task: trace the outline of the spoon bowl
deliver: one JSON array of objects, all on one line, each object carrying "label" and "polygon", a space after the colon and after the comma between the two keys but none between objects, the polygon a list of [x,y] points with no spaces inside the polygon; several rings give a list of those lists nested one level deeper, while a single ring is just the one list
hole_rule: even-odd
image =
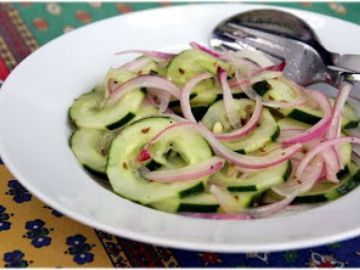
[{"label": "spoon bowl", "polygon": [[219,23],[213,31],[210,40],[210,45],[215,49],[219,49],[224,48],[232,50],[241,50],[245,49],[262,51],[275,61],[285,60],[287,64],[284,73],[291,79],[302,85],[307,85],[319,82],[325,82],[337,86],[343,79],[353,83],[360,82],[359,77],[351,71],[360,71],[360,56],[350,55],[341,55],[327,51],[319,41],[318,37],[312,29],[306,22],[292,14],[280,10],[270,9],[257,9],[235,15]]}]

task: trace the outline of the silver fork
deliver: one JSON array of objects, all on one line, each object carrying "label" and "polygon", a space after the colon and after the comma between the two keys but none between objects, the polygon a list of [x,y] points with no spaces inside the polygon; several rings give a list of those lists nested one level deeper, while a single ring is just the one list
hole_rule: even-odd
[{"label": "silver fork", "polygon": [[342,80],[352,83],[360,83],[360,73],[357,73],[337,67],[325,65],[322,59],[314,48],[308,45],[299,41],[295,40],[243,26],[229,20],[218,25],[214,30],[210,39],[210,46],[217,50],[224,48],[232,50],[241,50],[245,49],[254,50],[258,49],[274,60],[279,61],[285,60],[287,64],[284,73],[293,80],[302,85],[307,85],[321,82],[325,82],[337,87]]}]

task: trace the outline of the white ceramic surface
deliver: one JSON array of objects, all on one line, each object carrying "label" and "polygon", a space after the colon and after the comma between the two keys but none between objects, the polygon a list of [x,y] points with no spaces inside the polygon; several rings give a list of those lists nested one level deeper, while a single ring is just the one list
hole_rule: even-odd
[{"label": "white ceramic surface", "polygon": [[[269,251],[318,245],[354,236],[360,234],[360,188],[344,197],[327,205],[295,215],[251,221],[214,221],[187,218],[149,209],[123,199],[101,186],[87,175],[78,164],[68,146],[70,130],[67,124],[67,110],[75,98],[101,81],[109,67],[118,65],[125,60],[129,60],[132,56],[114,57],[113,53],[118,50],[132,48],[141,48],[176,51],[185,47],[188,42],[193,40],[206,44],[209,33],[217,22],[235,13],[260,6],[233,4],[209,5],[191,5],[150,10],[112,18],[87,26],[58,38],[39,49],[20,64],[10,75],[0,92],[0,152],[3,159],[16,178],[41,200],[74,219],[104,231],[128,238],[160,245],[189,249],[229,252],[242,251]],[[305,19],[313,26],[328,49],[341,52],[360,53],[360,27],[340,20],[306,12],[292,10],[290,11]]]}]

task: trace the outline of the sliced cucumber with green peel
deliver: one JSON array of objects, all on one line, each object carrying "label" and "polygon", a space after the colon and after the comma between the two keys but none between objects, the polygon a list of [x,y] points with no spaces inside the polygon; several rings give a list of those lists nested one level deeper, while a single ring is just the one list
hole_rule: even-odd
[{"label": "sliced cucumber with green peel", "polygon": [[167,212],[175,213],[180,212],[217,212],[220,206],[217,201],[213,194],[204,192],[199,194],[193,195],[186,198],[173,197],[169,198],[150,204],[150,206],[156,209],[161,210]]},{"label": "sliced cucumber with green peel", "polygon": [[[301,105],[296,108],[288,109],[280,109],[279,111],[285,116],[299,121],[311,125],[315,124],[322,119],[323,115],[322,111],[311,108],[306,105]],[[347,129],[356,128],[358,125],[360,120],[353,109],[347,104],[345,104],[342,117],[341,125],[343,129]]]},{"label": "sliced cucumber with green peel", "polygon": [[241,175],[238,177],[232,175],[228,175],[229,165],[225,166],[222,170],[214,174],[211,178],[211,182],[225,187],[232,192],[243,192],[264,191],[272,187],[276,186],[285,182],[289,177],[292,170],[291,161],[286,161],[278,165],[265,169],[261,170],[250,175],[245,178],[242,178]]},{"label": "sliced cucumber with green peel", "polygon": [[345,129],[353,129],[358,127],[359,125],[360,119],[359,115],[357,115],[355,110],[349,104],[345,104],[342,114],[343,114],[342,119],[342,128]]},{"label": "sliced cucumber with green peel", "polygon": [[[299,121],[310,125],[314,125],[323,118],[323,113],[321,110],[312,108],[307,105],[300,105],[293,108],[287,108],[279,109],[279,111],[285,116]],[[291,86],[287,84],[283,81],[276,79],[267,80],[268,88],[264,96],[266,98],[270,100],[283,101],[289,101],[293,100],[297,98],[295,90]],[[353,108],[349,104],[345,104],[343,112],[341,124],[343,129],[356,128],[360,121],[360,119]],[[330,99],[330,103],[334,104],[334,99]]]},{"label": "sliced cucumber with green peel", "polygon": [[[194,49],[190,49],[182,52],[172,59],[167,68],[167,78],[180,87],[183,87],[190,79],[199,74],[204,72],[208,72],[216,75],[217,69],[219,66],[231,73],[230,65],[201,51]],[[218,95],[222,92],[213,79],[209,79],[201,82],[193,88],[192,93],[196,94],[196,97],[191,100],[191,106],[208,106],[215,102]]]},{"label": "sliced cucumber with green peel", "polygon": [[[136,78],[137,74],[126,70],[113,68],[110,68],[107,73],[105,78],[104,85],[105,93],[105,97],[107,97],[109,95],[110,91],[109,87],[111,86],[109,85],[117,86],[115,85],[120,85],[130,79]],[[112,83],[112,84],[110,83],[111,81]]]},{"label": "sliced cucumber with green peel", "polygon": [[[100,88],[95,88],[95,89],[80,96],[72,105],[69,112],[69,115],[72,121],[77,127],[102,129],[106,128],[112,130],[120,127],[124,125],[134,118],[145,97],[144,93],[140,90],[135,90],[128,93],[120,100],[112,106],[105,105],[105,91]],[[133,77],[132,73],[126,72],[125,71],[119,72],[117,70],[117,80],[119,84]],[[114,73],[113,71],[109,71],[109,73]]]},{"label": "sliced cucumber with green peel", "polygon": [[297,120],[285,117],[285,118],[280,119],[277,123],[280,129],[280,130],[289,129],[303,129],[305,130],[311,128],[311,125],[298,121]]},{"label": "sliced cucumber with green peel", "polygon": [[[223,99],[215,103],[211,106],[209,108],[207,112],[201,120],[202,124],[210,130],[212,130],[215,123],[220,122],[223,128],[223,132],[228,132],[233,130],[227,116],[225,109],[224,103]],[[236,115],[241,119],[244,120],[248,119],[251,115],[254,108],[255,104],[252,100],[246,99],[234,99]]]},{"label": "sliced cucumber with green peel", "polygon": [[300,105],[296,107],[298,108],[284,109],[286,108],[278,110],[285,116],[296,120],[310,125],[314,125],[319,121],[320,121],[322,117],[322,113],[321,111],[310,108],[304,105]]},{"label": "sliced cucumber with green peel", "polygon": [[[111,184],[115,192],[124,197],[143,204],[147,204],[171,197],[181,197],[188,196],[194,193],[202,192],[204,190],[203,183],[208,179],[206,177],[196,180],[168,184],[150,181],[143,178],[139,171],[141,164],[137,164],[136,159],[145,144],[159,132],[174,122],[173,119],[166,117],[149,117],[134,122],[125,127],[119,135],[114,139],[109,151],[107,166],[106,170]],[[206,160],[212,157],[212,152],[206,141],[202,137],[184,131],[166,136],[160,141],[152,145],[149,150],[154,160],[161,165],[160,169],[177,168],[181,166],[196,164]],[[170,159],[169,154],[170,149],[173,153]]]},{"label": "sliced cucumber with green peel", "polygon": [[70,142],[70,146],[72,150],[76,157],[83,166],[83,167],[89,171],[93,174],[102,178],[107,178],[105,168],[106,167],[107,155],[110,145],[116,133],[111,131],[94,129],[83,128],[81,129],[75,130],[71,137]]},{"label": "sliced cucumber with green peel", "polygon": [[167,69],[167,78],[171,80],[174,83],[180,86],[184,86],[190,79],[198,74],[204,72],[208,72],[216,75],[218,67],[221,67],[230,73],[231,71],[231,67],[229,64],[222,61],[196,49],[188,49],[190,50],[185,50],[180,53],[169,62]]},{"label": "sliced cucumber with green peel", "polygon": [[[186,198],[181,199],[177,197],[170,198],[157,202],[151,204],[150,206],[159,210],[173,213],[184,212],[208,212],[210,213],[223,212],[215,196],[211,193],[204,192],[199,194],[193,195]],[[257,192],[236,193],[231,193],[237,201],[239,211],[250,207],[257,201],[261,193]]]},{"label": "sliced cucumber with green peel", "polygon": [[[137,70],[136,69],[136,74],[139,75],[143,75],[147,74],[154,75],[165,76],[166,72],[166,66],[165,66],[161,63],[157,63],[156,61],[152,60],[149,63]],[[149,59],[149,57],[147,56],[142,56],[138,58],[139,60],[144,59]]]},{"label": "sliced cucumber with green peel", "polygon": [[[270,112],[266,109],[264,109],[259,122],[259,126],[247,135],[238,140],[230,141],[224,141],[223,144],[235,152],[245,153],[253,152],[271,141],[275,141],[279,133],[278,125]],[[224,101],[221,100],[213,104],[208,110],[201,121],[204,126],[211,130],[213,130],[214,125],[219,122],[222,126],[224,132],[228,132],[232,129],[224,108]],[[255,103],[248,99],[235,100],[236,113],[239,118],[244,120],[251,117]]]},{"label": "sliced cucumber with green peel", "polygon": [[317,184],[309,191],[303,194],[296,197],[293,203],[295,204],[300,203],[315,203],[329,201],[334,200],[344,195],[352,190],[360,184],[360,169],[356,164],[351,163],[349,167],[350,174],[338,183],[336,184],[327,181],[323,181]]},{"label": "sliced cucumber with green peel", "polygon": [[259,149],[264,146],[268,143],[276,140],[279,135],[279,129],[274,118],[267,109],[264,109],[262,115],[258,124],[259,126],[247,135],[242,138],[238,140],[232,141],[223,141],[224,145],[236,152],[243,153],[250,153]]}]

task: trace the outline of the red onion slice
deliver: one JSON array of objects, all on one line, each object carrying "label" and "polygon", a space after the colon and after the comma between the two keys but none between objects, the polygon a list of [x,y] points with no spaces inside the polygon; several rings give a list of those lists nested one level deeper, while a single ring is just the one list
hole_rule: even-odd
[{"label": "red onion slice", "polygon": [[286,61],[282,61],[278,63],[264,68],[263,71],[271,71],[282,72],[286,66]]},{"label": "red onion slice", "polygon": [[165,91],[174,96],[179,100],[181,95],[181,90],[174,84],[168,80],[163,78],[159,76],[151,75],[143,75],[127,81],[116,88],[110,95],[106,102],[109,105],[113,105],[119,100],[126,94],[131,91],[142,87],[159,89]]},{"label": "red onion slice", "polygon": [[224,60],[234,67],[235,71],[241,70],[242,74],[243,72],[250,73],[250,75],[252,71],[259,69],[259,66],[251,61],[244,58],[238,57],[237,58],[233,51],[232,53],[231,51],[223,50],[223,56]]},{"label": "red onion slice", "polygon": [[154,61],[150,58],[146,58],[147,57],[143,58],[139,58],[125,64],[118,68],[121,69],[126,70],[130,72],[137,72],[142,68],[147,65],[152,61]]},{"label": "red onion slice", "polygon": [[125,51],[116,52],[115,55],[119,55],[133,53],[142,54],[147,56],[157,61],[166,61],[171,60],[174,56],[175,58],[176,54],[170,53],[161,52],[157,51],[145,50],[123,50]]},{"label": "red onion slice", "polygon": [[331,119],[331,106],[327,97],[322,93],[318,91],[308,91],[308,94],[318,103],[322,110],[323,110],[324,114],[323,118],[316,124],[301,134],[298,135],[291,138],[286,139],[282,142],[285,144],[301,143],[309,141],[322,135],[326,132],[329,126]]},{"label": "red onion slice", "polygon": [[325,163],[325,167],[326,179],[330,181],[335,183],[339,182],[338,178],[337,177],[337,173],[340,169],[340,167],[338,163],[338,159],[339,159],[338,155],[334,147],[328,147],[330,148],[324,150],[320,155],[321,155]]},{"label": "red onion slice", "polygon": [[[156,96],[159,104],[157,104],[159,108],[159,112],[161,113],[166,111],[170,102],[171,95],[167,92],[157,89],[148,89],[148,94],[155,96]],[[155,103],[156,105],[156,102]]]},{"label": "red onion slice", "polygon": [[263,101],[263,105],[268,107],[275,108],[292,108],[303,105],[306,101],[306,98],[304,97],[300,97],[296,99],[288,102],[276,101]]},{"label": "red onion slice", "polygon": [[185,121],[176,123],[167,127],[160,132],[145,146],[143,151],[147,151],[148,147],[153,144],[162,137],[165,133],[179,129],[187,129],[192,132],[196,133],[200,135],[206,139],[216,154],[226,159],[235,165],[245,168],[255,169],[266,168],[271,166],[276,165],[290,158],[294,154],[302,148],[302,144],[295,144],[291,146],[284,149],[279,148],[263,156],[259,156],[243,155],[232,151],[226,147],[219,141],[216,138],[207,128],[199,124],[193,123],[189,121]]},{"label": "red onion slice", "polygon": [[238,202],[232,194],[227,190],[222,187],[220,187],[216,185],[211,185],[210,188],[210,192],[213,193],[221,207],[226,213],[235,213],[240,211]]},{"label": "red onion slice", "polygon": [[256,97],[256,101],[255,108],[251,117],[243,127],[234,131],[227,133],[216,133],[215,136],[218,139],[224,141],[228,141],[240,139],[242,137],[248,134],[255,128],[256,128],[262,114],[263,108],[260,97]]},{"label": "red onion slice", "polygon": [[247,59],[257,64],[259,67],[264,68],[268,67],[273,65],[273,63],[270,59],[265,56],[265,54],[260,51],[256,51],[244,50],[242,51],[238,51],[235,53],[236,57],[239,57]]},{"label": "red onion slice", "polygon": [[195,49],[199,50],[206,53],[207,54],[216,58],[222,59],[224,58],[222,54],[216,51],[210,49],[197,43],[193,41],[191,43],[190,41],[190,46]]},{"label": "red onion slice", "polygon": [[261,218],[268,217],[285,208],[294,200],[295,196],[289,196],[287,197],[286,197],[282,200],[278,202],[274,203],[268,205],[255,208],[246,210],[244,213],[249,215],[250,217],[255,218]]},{"label": "red onion slice", "polygon": [[342,111],[346,101],[348,98],[353,86],[351,84],[347,83],[344,82],[341,87],[339,91],[339,93],[336,99],[332,115],[332,117],[328,132],[327,131],[326,138],[328,139],[337,138],[335,137],[340,137],[339,131],[339,129],[341,133],[341,121]]},{"label": "red onion slice", "polygon": [[191,121],[196,123],[197,122],[192,112],[190,102],[190,94],[192,90],[197,84],[203,80],[213,77],[213,75],[209,73],[202,73],[198,75],[197,75],[191,79],[187,82],[182,90],[180,100],[181,109],[184,116],[187,120]]},{"label": "red onion slice", "polygon": [[[341,120],[343,108],[345,103],[349,96],[353,86],[347,82],[343,82],[340,87],[338,96],[337,96],[333,110],[331,122],[330,123],[328,132],[326,134],[326,139],[330,139],[338,137],[341,137]],[[332,149],[328,150],[329,154],[332,155],[331,160],[328,154],[327,156],[327,162],[326,171],[327,179],[336,183],[338,180],[336,176],[336,172],[341,169],[343,169],[344,165],[342,162],[338,149],[336,147],[332,147]],[[334,160],[334,158],[337,162],[338,166],[333,165],[333,167],[330,162]]]},{"label": "red onion slice", "polygon": [[213,158],[197,164],[184,167],[176,169],[172,169],[153,171],[147,171],[141,174],[143,177],[149,180],[156,181],[154,182],[168,183],[181,182],[194,180],[199,179],[212,174],[223,168],[224,164],[224,160],[217,157],[213,157]]},{"label": "red onion slice", "polygon": [[253,100],[258,96],[258,95],[255,90],[248,86],[251,85],[250,79],[247,77],[246,77],[243,79],[241,79],[240,74],[238,70],[235,70],[235,83],[229,85],[231,86],[229,87],[236,88],[240,87],[248,97],[249,98]]},{"label": "red onion slice", "polygon": [[[250,99],[254,99],[258,95],[255,90],[252,89],[251,85],[259,81],[272,79],[279,78],[283,73],[276,71],[269,71],[265,69],[260,72],[256,72],[253,77],[246,77],[241,80],[240,75],[235,69],[235,81],[230,83],[230,87],[237,88],[239,86]],[[297,106],[302,105],[306,102],[306,98],[302,95],[301,91],[301,87],[294,84],[291,85],[297,92],[299,97],[293,100],[289,101],[265,101],[262,97],[262,102],[264,106],[275,108],[292,108]],[[280,79],[288,81],[290,81],[282,78]]]},{"label": "red onion slice", "polygon": [[291,201],[296,197],[294,196],[288,197],[281,201],[265,206],[255,208],[251,209],[239,209],[238,203],[232,194],[228,191],[218,186],[212,185],[210,188],[210,190],[215,196],[221,207],[225,212],[230,213],[241,213],[249,216],[253,218],[259,218],[269,216],[283,209],[292,202]]},{"label": "red onion slice", "polygon": [[280,130],[280,134],[278,138],[279,142],[283,142],[283,141],[295,136],[296,136],[303,133],[305,129],[295,128],[287,128],[289,129],[284,129]]},{"label": "red onion slice", "polygon": [[219,66],[217,73],[218,78],[220,82],[221,87],[223,91],[223,96],[225,111],[230,123],[233,128],[237,128],[241,126],[240,119],[237,115],[236,112],[236,107],[234,99],[232,95],[231,90],[227,81],[227,72],[220,67]]},{"label": "red onion slice", "polygon": [[312,159],[318,154],[325,150],[326,149],[331,146],[349,142],[350,143],[360,144],[360,139],[355,137],[340,137],[342,138],[338,138],[330,139],[321,143],[318,145],[313,149],[307,153],[305,155],[301,162],[296,170],[296,175],[299,179],[300,178],[304,171],[304,170]]},{"label": "red onion slice", "polygon": [[180,214],[183,216],[195,218],[199,218],[217,220],[250,220],[251,218],[248,214],[244,213],[196,213],[188,212],[184,212]]},{"label": "red onion slice", "polygon": [[310,165],[306,168],[301,178],[300,179],[293,177],[285,183],[281,185],[272,188],[273,191],[284,197],[289,196],[296,196],[300,194],[304,193],[310,190],[319,178],[321,175],[324,167],[324,163],[322,159],[318,157],[318,158],[314,159]]}]

